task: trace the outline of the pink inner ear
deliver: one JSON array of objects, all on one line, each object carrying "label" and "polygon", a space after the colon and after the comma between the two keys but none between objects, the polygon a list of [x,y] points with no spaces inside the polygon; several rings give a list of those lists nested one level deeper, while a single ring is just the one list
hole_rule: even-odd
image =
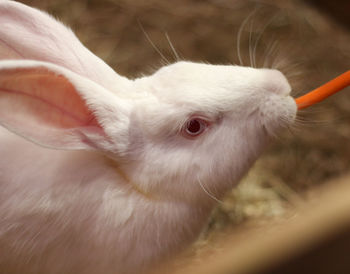
[{"label": "pink inner ear", "polygon": [[85,102],[77,92],[73,85],[64,77],[48,71],[18,69],[15,71],[2,71],[0,77],[0,95],[2,112],[5,111],[9,113],[13,113],[13,119],[24,119],[24,124],[27,116],[32,120],[34,118],[37,123],[51,127],[65,129],[78,127],[95,126],[100,127],[93,114],[87,107]]}]

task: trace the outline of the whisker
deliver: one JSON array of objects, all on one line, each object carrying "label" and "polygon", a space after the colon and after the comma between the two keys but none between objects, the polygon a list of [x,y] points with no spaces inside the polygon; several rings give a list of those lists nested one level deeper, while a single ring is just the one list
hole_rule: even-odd
[{"label": "whisker", "polygon": [[200,186],[205,193],[211,198],[220,204],[223,204],[223,202],[217,198],[206,189],[199,178],[198,176],[197,180]]},{"label": "whisker", "polygon": [[[265,24],[257,38],[254,45],[253,52],[253,58],[255,61],[256,63],[256,53],[258,45],[263,35],[268,27],[275,19],[279,13],[277,13],[273,16],[272,16],[270,20]],[[256,68],[256,65],[255,66]]]},{"label": "whisker", "polygon": [[278,58],[280,57],[280,53],[277,49],[275,52],[276,52],[275,58],[272,63],[271,66],[271,68],[275,69],[280,70],[284,67],[289,64],[288,59],[287,57],[282,58]]},{"label": "whisker", "polygon": [[277,40],[273,40],[273,41],[270,45],[265,53],[265,59],[263,64],[263,68],[269,68],[272,66],[268,63],[270,62],[270,57],[276,49],[278,40],[276,39]]},{"label": "whisker", "polygon": [[330,126],[330,121],[324,120],[314,120],[316,119],[308,120],[304,119],[300,119],[296,120],[296,123],[300,124],[304,126],[312,127],[317,126],[317,127],[324,126]]},{"label": "whisker", "polygon": [[251,67],[255,67],[254,64],[252,49],[252,39],[253,25],[253,21],[252,19],[250,23],[249,34],[249,53],[250,65]]},{"label": "whisker", "polygon": [[289,124],[290,129],[297,133],[302,133],[306,127],[307,130],[317,127],[318,128],[322,127],[326,127],[330,126],[330,121],[328,120],[322,120],[308,119],[298,114],[296,118],[295,119],[293,124]]},{"label": "whisker", "polygon": [[138,19],[137,21],[141,30],[145,36],[146,38],[153,48],[161,57],[166,63],[166,64],[170,64],[170,62],[163,54],[160,50],[153,42],[146,31],[145,30],[142,24]]},{"label": "whisker", "polygon": [[174,47],[172,42],[171,41],[169,36],[167,32],[165,32],[165,35],[167,40],[169,44],[171,49],[176,61],[180,61],[181,60],[176,50],[175,51],[175,47]]},{"label": "whisker", "polygon": [[295,134],[299,129],[295,124],[291,125],[288,125],[287,128],[288,133],[295,138],[298,136]]},{"label": "whisker", "polygon": [[[294,61],[291,65],[289,62],[288,67],[287,65],[285,70],[284,68],[284,72],[287,74],[291,72],[289,71],[294,71],[299,68],[302,68],[303,63],[306,63],[302,61]],[[300,71],[299,73],[301,73]]]},{"label": "whisker", "polygon": [[239,28],[237,36],[237,40],[236,44],[237,54],[239,61],[240,65],[243,66],[245,66],[244,65],[241,54],[241,42],[242,34],[243,30],[251,17],[256,13],[257,9],[254,9],[244,20]]},{"label": "whisker", "polygon": [[300,71],[288,72],[290,71],[283,71],[287,78],[287,79],[294,78],[298,78],[304,75],[304,72]]}]

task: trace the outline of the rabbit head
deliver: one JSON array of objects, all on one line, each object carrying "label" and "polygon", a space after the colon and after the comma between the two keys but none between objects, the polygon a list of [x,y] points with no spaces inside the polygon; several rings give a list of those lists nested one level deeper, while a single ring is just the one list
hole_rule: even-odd
[{"label": "rabbit head", "polygon": [[295,117],[296,107],[294,101],[289,95],[291,88],[286,79],[279,71],[227,65],[214,65],[186,62],[179,62],[162,68],[150,76],[134,80],[133,90],[138,94],[144,94],[144,99],[137,101],[130,117],[131,141],[130,159],[138,158],[139,164],[132,166],[134,181],[142,183],[142,188],[152,192],[161,190],[162,195],[175,196],[198,202],[199,197],[205,198],[204,189],[217,197],[221,195],[236,182],[253,163],[272,136],[278,133],[280,129],[292,123]]}]

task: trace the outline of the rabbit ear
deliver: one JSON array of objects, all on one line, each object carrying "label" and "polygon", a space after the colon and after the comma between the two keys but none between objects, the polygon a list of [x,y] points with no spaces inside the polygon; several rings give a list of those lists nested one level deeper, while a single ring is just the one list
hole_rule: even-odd
[{"label": "rabbit ear", "polygon": [[103,123],[109,124],[112,120],[115,126],[119,119],[117,111],[118,105],[116,96],[95,83],[63,68],[48,63],[33,61],[13,61],[0,61],[0,125],[34,142],[48,147],[60,149],[92,149],[113,150],[115,145],[104,129]]},{"label": "rabbit ear", "polygon": [[49,62],[62,66],[76,73],[86,77],[98,83],[113,92],[116,88],[120,89],[127,82],[126,78],[120,76],[103,61],[84,47],[72,31],[49,15],[36,9],[14,1],[0,0],[0,60],[7,59],[28,59]]}]

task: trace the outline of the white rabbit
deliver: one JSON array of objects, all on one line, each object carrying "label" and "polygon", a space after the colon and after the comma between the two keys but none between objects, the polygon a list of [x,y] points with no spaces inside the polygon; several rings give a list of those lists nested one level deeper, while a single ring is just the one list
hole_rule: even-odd
[{"label": "white rabbit", "polygon": [[71,31],[45,13],[16,2],[0,0],[0,125],[0,185],[0,273],[140,273],[155,266],[159,262],[183,249],[196,239],[215,203],[211,196],[219,198],[237,182],[256,159],[274,134],[283,127],[293,122],[297,107],[289,95],[291,88],[283,75],[276,70],[182,62],[163,67],[152,75],[132,80],[120,76],[83,46]]}]

